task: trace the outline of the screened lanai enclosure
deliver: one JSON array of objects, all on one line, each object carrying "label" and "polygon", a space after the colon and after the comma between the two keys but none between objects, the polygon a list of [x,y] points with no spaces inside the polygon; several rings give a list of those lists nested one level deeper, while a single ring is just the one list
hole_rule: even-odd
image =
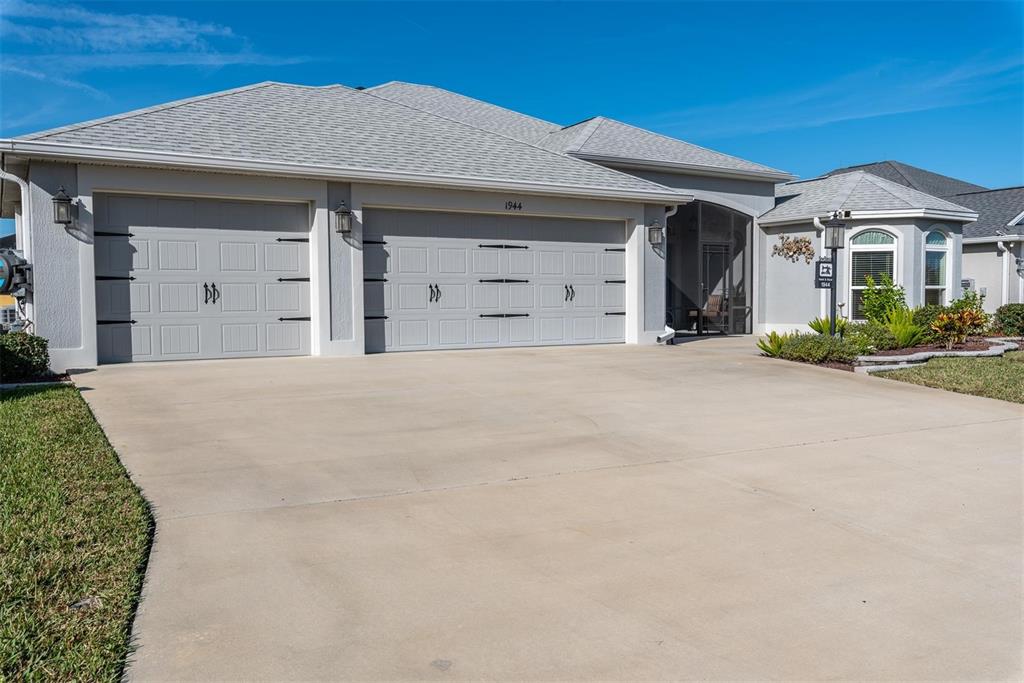
[{"label": "screened lanai enclosure", "polygon": [[752,278],[752,217],[709,202],[695,201],[680,207],[676,214],[668,218],[665,251],[667,279],[666,294],[667,324],[678,332],[703,333],[712,332],[742,334],[751,332]]}]

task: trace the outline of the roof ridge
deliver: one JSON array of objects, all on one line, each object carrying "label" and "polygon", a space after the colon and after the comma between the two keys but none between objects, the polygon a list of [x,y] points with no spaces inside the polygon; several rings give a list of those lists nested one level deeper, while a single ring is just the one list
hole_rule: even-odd
[{"label": "roof ridge", "polygon": [[853,193],[860,181],[863,180],[865,175],[871,175],[864,171],[855,171],[848,174],[842,174],[845,175],[853,175],[860,174],[860,177],[854,182],[850,183],[848,188],[846,188],[841,200],[838,203],[837,210],[843,206]]},{"label": "roof ridge", "polygon": [[[913,186],[913,182],[903,171],[899,166],[907,166],[906,164],[893,160],[885,160],[884,163],[892,167],[897,174],[908,182],[908,186],[914,189],[919,189]],[[925,170],[924,168],[919,170]]]},{"label": "roof ridge", "polygon": [[571,144],[566,147],[562,153],[567,154],[579,151],[590,138],[594,135],[605,119],[601,116],[593,116],[569,127],[574,127],[578,125],[582,126],[578,132],[573,136]]},{"label": "roof ridge", "polygon": [[[18,137],[27,140],[36,140],[58,134],[84,129],[102,124],[171,109],[189,104],[275,85],[292,85],[269,81],[264,81],[239,87],[191,97],[98,118],[75,124],[71,124]],[[345,86],[295,86],[298,87],[346,87]]]},{"label": "roof ridge", "polygon": [[602,116],[600,118],[646,133],[660,137],[673,142],[686,144],[701,150],[740,161],[753,164],[777,173],[784,174],[787,172],[755,162],[733,155],[699,145],[695,143],[677,138],[632,124]]},{"label": "roof ridge", "polygon": [[944,196],[952,197],[975,194],[981,194],[991,192],[996,192],[1019,189],[1024,189],[1024,185],[1018,185],[1014,186],[1011,186],[999,188],[992,188],[951,194]]},{"label": "roof ridge", "polygon": [[385,83],[365,89],[363,91],[375,89],[391,84],[408,85],[440,91],[466,99],[471,100],[520,116],[542,123],[548,124],[554,126],[558,126],[558,124],[532,115],[523,113],[506,107],[437,86],[430,84],[422,84],[396,80],[392,80]]},{"label": "roof ridge", "polygon": [[399,102],[373,93],[368,90],[352,90],[351,92],[358,95],[373,97],[393,105],[401,106],[437,118],[487,134],[497,136],[520,145],[525,145],[576,163],[580,163],[619,175],[627,177],[634,181],[639,180],[654,187],[673,193],[679,193],[678,189],[659,184],[649,180],[628,174],[553,150],[495,131],[490,130],[465,122],[426,110],[404,102]]},{"label": "roof ridge", "polygon": [[[899,201],[906,203],[910,203],[906,197],[902,197],[896,194],[889,188],[876,181],[884,181],[888,183],[898,184],[875,175],[869,172],[861,171],[865,179],[871,182],[877,187]],[[928,194],[915,188],[906,186],[900,186],[936,199],[942,199]]]}]

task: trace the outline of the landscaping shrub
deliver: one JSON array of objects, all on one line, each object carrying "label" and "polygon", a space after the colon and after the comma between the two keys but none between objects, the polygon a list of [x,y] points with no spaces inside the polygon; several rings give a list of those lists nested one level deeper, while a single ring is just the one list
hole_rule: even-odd
[{"label": "landscaping shrub", "polygon": [[938,315],[946,311],[946,307],[935,304],[928,304],[913,309],[913,322],[924,329],[924,336],[923,343],[931,343],[937,341],[937,337],[931,327]]},{"label": "landscaping shrub", "polygon": [[49,363],[48,344],[47,339],[24,332],[11,332],[4,334],[0,334],[0,382],[16,382],[46,377],[49,373]]},{"label": "landscaping shrub", "polygon": [[932,324],[932,329],[947,349],[952,349],[954,345],[964,343],[968,337],[983,331],[987,323],[987,316],[971,308],[966,308],[961,310],[941,313]]},{"label": "landscaping shrub", "polygon": [[997,309],[994,319],[994,325],[1003,335],[1015,337],[1024,337],[1024,303],[1017,303],[1003,305]]},{"label": "landscaping shrub", "polygon": [[817,334],[794,334],[783,342],[780,352],[780,357],[789,360],[813,363],[837,362],[846,363],[852,362],[860,353],[859,347],[853,342],[839,337]]},{"label": "landscaping shrub", "polygon": [[785,341],[789,339],[790,334],[782,334],[772,331],[765,337],[758,340],[757,345],[763,355],[771,357],[779,357]]},{"label": "landscaping shrub", "polygon": [[862,292],[862,313],[868,322],[884,323],[889,310],[906,308],[905,289],[901,286],[896,286],[888,275],[883,273],[877,285],[872,276],[865,276],[865,283],[866,287]]},{"label": "landscaping shrub", "polygon": [[897,348],[897,342],[889,328],[881,324],[868,322],[869,323],[854,323],[849,325],[845,338],[863,351],[858,355],[865,355],[876,351],[889,350]]},{"label": "landscaping shrub", "polygon": [[[831,319],[828,315],[809,321],[808,326],[815,332],[819,334],[830,334]],[[842,318],[836,318],[836,334],[841,337],[844,336],[849,323],[848,319]]]},{"label": "landscaping shrub", "polygon": [[889,310],[886,316],[885,328],[891,333],[896,344],[896,348],[907,348],[915,346],[923,342],[926,335],[926,329],[914,322],[914,312],[904,308],[894,308]]}]

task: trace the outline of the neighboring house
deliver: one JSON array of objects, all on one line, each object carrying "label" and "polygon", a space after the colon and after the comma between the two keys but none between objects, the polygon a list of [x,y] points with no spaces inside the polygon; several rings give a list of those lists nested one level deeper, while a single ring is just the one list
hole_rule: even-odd
[{"label": "neighboring house", "polygon": [[[915,301],[957,295],[961,225],[978,217],[958,204],[894,189],[867,174],[787,185],[777,207],[775,185],[794,179],[787,173],[600,116],[564,127],[434,87],[393,82],[372,88],[314,87],[267,82],[3,141],[2,216],[15,217],[21,245],[34,267],[34,293],[27,309],[37,332],[49,339],[54,370],[125,361],[284,355],[356,355],[368,352],[610,342],[653,344],[666,327],[746,333],[797,325],[825,312],[823,293],[814,289],[809,267],[768,256],[779,232],[810,231],[812,217],[849,207],[858,234],[871,225],[892,236],[893,271]],[[925,253],[940,249],[932,234],[945,235],[947,283],[940,294],[924,293]],[[53,222],[52,198],[61,186],[74,198],[75,221],[64,228]]]},{"label": "neighboring house", "polygon": [[[9,295],[0,294],[0,325],[13,323],[15,318],[15,299]],[[11,235],[0,236],[0,249],[14,249],[16,245],[16,234],[9,234]]]},{"label": "neighboring house", "polygon": [[992,313],[1002,304],[1024,302],[1024,187],[991,189],[895,161],[884,161],[833,170],[829,176],[856,170],[866,171],[897,183],[965,207],[977,213],[977,220],[963,225],[962,279],[965,285],[985,295],[985,308]]}]

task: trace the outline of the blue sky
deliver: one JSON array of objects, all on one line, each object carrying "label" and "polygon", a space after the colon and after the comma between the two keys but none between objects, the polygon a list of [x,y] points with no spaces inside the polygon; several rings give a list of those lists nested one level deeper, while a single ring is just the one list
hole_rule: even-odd
[{"label": "blue sky", "polygon": [[613,3],[482,3],[118,2],[65,4],[0,0],[0,136],[11,136],[264,80],[314,84],[371,85],[393,79],[437,85],[566,125],[599,113],[808,177],[841,165],[893,158],[992,187],[1024,184],[1024,2]]}]

